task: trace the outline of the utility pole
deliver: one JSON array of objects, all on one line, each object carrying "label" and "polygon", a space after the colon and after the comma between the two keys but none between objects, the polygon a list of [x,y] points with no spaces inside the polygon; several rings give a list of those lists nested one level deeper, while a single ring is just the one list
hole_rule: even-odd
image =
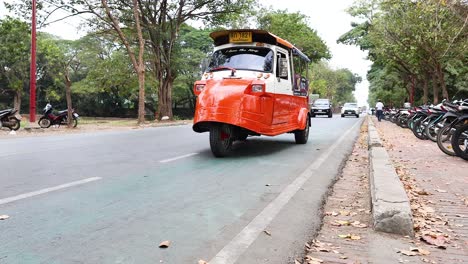
[{"label": "utility pole", "polygon": [[30,76],[30,107],[29,112],[30,116],[29,120],[32,124],[36,119],[36,0],[32,0],[32,18],[31,41],[31,53]]}]

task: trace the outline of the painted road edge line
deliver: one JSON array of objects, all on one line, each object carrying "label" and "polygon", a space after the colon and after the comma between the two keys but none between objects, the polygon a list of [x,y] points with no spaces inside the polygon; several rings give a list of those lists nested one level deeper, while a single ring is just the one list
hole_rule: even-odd
[{"label": "painted road edge line", "polygon": [[92,177],[90,178],[89,178],[64,184],[53,187],[51,187],[32,192],[26,193],[11,197],[0,199],[0,205],[1,205],[28,198],[39,195],[71,187],[84,184],[103,179],[100,177]]},{"label": "painted road edge line", "polygon": [[193,156],[200,154],[198,153],[188,153],[190,154],[183,155],[168,159],[158,161],[161,163],[166,163],[174,161],[181,159],[187,158]]},{"label": "painted road edge line", "polygon": [[312,172],[320,167],[349,134],[353,131],[358,124],[363,124],[360,120],[349,129],[324,153],[298,176],[292,183],[285,187],[283,191],[269,204],[239,233],[219,252],[208,262],[211,264],[234,264],[238,259],[256,239],[261,232],[266,228],[281,210],[289,201],[302,187],[310,178],[312,176]]}]

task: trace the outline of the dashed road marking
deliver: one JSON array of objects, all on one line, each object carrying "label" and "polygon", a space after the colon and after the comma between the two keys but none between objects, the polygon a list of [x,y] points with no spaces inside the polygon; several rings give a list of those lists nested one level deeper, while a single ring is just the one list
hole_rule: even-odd
[{"label": "dashed road marking", "polygon": [[39,195],[71,187],[103,179],[100,177],[91,177],[93,178],[89,178],[64,184],[35,191],[26,193],[11,197],[0,199],[0,205],[1,205],[28,198]]},{"label": "dashed road marking", "polygon": [[161,163],[166,163],[174,161],[181,159],[187,158],[193,156],[200,154],[198,153],[189,153],[191,154],[181,155],[183,156],[179,156],[172,158],[158,161]]}]

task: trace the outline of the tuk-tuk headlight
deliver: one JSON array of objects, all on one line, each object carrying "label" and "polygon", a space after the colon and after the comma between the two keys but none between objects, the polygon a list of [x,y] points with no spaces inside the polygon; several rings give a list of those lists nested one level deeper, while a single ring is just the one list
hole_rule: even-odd
[{"label": "tuk-tuk headlight", "polygon": [[264,85],[257,84],[253,84],[255,85],[252,85],[252,92],[255,93],[259,93],[264,91]]}]

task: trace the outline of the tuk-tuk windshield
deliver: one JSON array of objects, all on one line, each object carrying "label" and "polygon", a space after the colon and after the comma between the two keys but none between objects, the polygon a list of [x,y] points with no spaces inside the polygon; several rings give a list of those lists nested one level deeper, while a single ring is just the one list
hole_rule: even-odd
[{"label": "tuk-tuk windshield", "polygon": [[213,71],[220,67],[229,67],[234,68],[238,70],[248,70],[266,72],[272,72],[273,68],[273,62],[274,54],[272,50],[267,48],[259,47],[233,47],[231,48],[223,49],[215,51],[211,59],[209,66],[208,71]]}]

